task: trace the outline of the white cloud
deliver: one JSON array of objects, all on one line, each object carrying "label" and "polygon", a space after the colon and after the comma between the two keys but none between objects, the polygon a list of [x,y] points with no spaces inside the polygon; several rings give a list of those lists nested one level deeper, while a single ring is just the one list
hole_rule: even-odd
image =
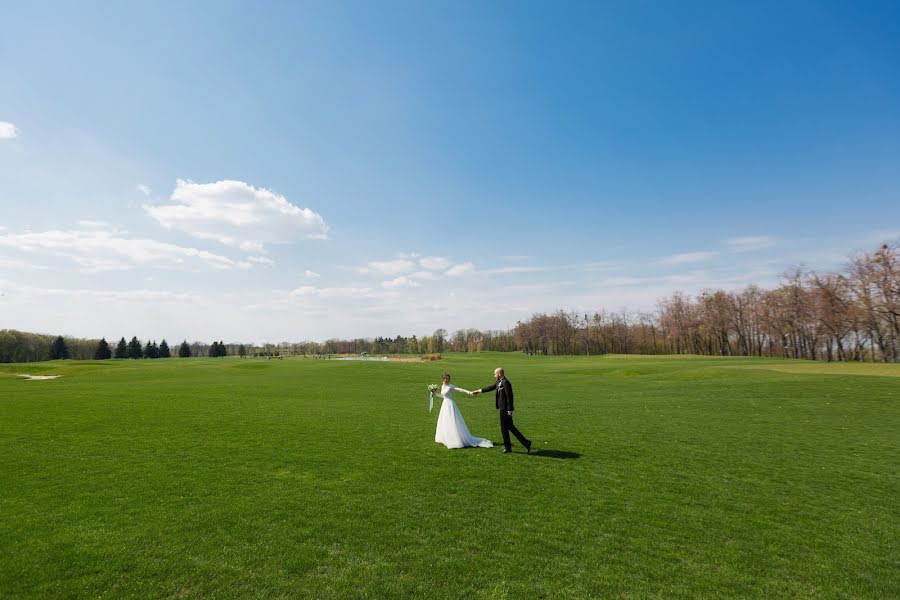
[{"label": "white cloud", "polygon": [[401,276],[391,280],[382,282],[381,286],[387,289],[409,288],[413,288],[421,286],[415,280],[405,276]]},{"label": "white cloud", "polygon": [[150,197],[152,193],[152,189],[148,186],[144,184],[139,184],[135,187],[140,193],[147,197]]},{"label": "white cloud", "polygon": [[640,285],[646,283],[647,279],[635,277],[616,277],[612,278],[608,278],[602,281],[602,286],[607,287],[614,287]]},{"label": "white cloud", "polygon": [[746,236],[744,237],[738,237],[725,240],[725,244],[732,250],[737,252],[752,251],[769,248],[775,245],[776,240],[769,236]]},{"label": "white cloud", "polygon": [[293,297],[303,297],[308,296],[322,298],[357,298],[369,296],[372,288],[349,287],[337,287],[321,288],[313,286],[302,286],[291,291],[290,294]]},{"label": "white cloud", "polygon": [[658,262],[663,265],[677,265],[709,261],[716,256],[716,252],[690,252],[663,257]]},{"label": "white cloud", "polygon": [[82,227],[94,229],[94,228],[105,229],[111,229],[114,227],[112,225],[104,221],[94,220],[80,220],[76,223]]},{"label": "white cloud", "polygon": [[126,238],[113,231],[94,228],[69,230],[57,230],[0,235],[0,246],[28,253],[48,255],[68,259],[79,265],[82,271],[89,272],[130,269],[139,266],[162,267],[199,267],[221,269],[246,268],[250,263],[240,262],[202,250],[170,244],[153,240]]},{"label": "white cloud", "polygon": [[212,240],[248,251],[260,251],[267,243],[288,243],[303,239],[326,239],[328,229],[321,215],[308,208],[301,208],[292,204],[283,196],[263,188],[258,189],[241,181],[225,180],[212,183],[201,184],[179,179],[170,198],[171,203],[164,205],[144,205],[144,210],[164,227],[184,232],[200,239]]},{"label": "white cloud", "polygon": [[6,280],[0,280],[0,284],[16,293],[26,294],[30,297],[61,297],[71,299],[89,299],[113,302],[125,300],[132,301],[158,301],[181,302],[198,300],[202,299],[195,294],[143,289],[127,290],[98,290],[82,288],[46,288],[17,283]]},{"label": "white cloud", "polygon": [[18,131],[17,127],[13,123],[2,121],[0,121],[0,139],[14,139],[17,137]]},{"label": "white cloud", "polygon": [[[485,275],[548,272],[557,270],[582,268],[588,270],[598,270],[618,268],[622,266],[608,262],[559,266],[510,266],[481,270],[477,270],[471,261],[455,264],[448,258],[435,256],[422,257],[415,253],[397,253],[398,258],[387,261],[369,261],[366,266],[353,269],[359,274],[378,274],[392,276],[397,276],[394,280],[383,282],[382,287],[411,287],[404,280],[434,280],[445,276],[454,277],[476,273]],[[422,270],[414,271],[418,265]],[[404,279],[400,280],[401,275]]]},{"label": "white cloud", "polygon": [[659,281],[670,284],[677,285],[694,284],[713,280],[709,273],[702,272],[694,272],[686,274],[667,275],[659,279]]},{"label": "white cloud", "polygon": [[575,265],[575,267],[586,271],[602,271],[621,270],[627,267],[625,263],[610,261],[599,261],[590,263]]},{"label": "white cloud", "polygon": [[452,277],[456,277],[464,275],[470,273],[474,271],[474,266],[472,262],[466,262],[455,265],[446,271],[446,275]]},{"label": "white cloud", "polygon": [[31,264],[21,260],[9,257],[0,256],[0,269],[21,269],[25,270],[40,269],[46,269],[46,267],[38,265]]},{"label": "white cloud", "polygon": [[[382,283],[382,287],[413,287],[414,280],[435,280],[441,277],[457,277],[469,274],[481,274],[485,275],[548,272],[556,270],[581,268],[595,270],[615,268],[611,263],[594,263],[587,265],[547,266],[509,266],[477,271],[472,261],[455,264],[448,258],[433,256],[422,257],[414,253],[397,253],[398,258],[387,261],[370,261],[365,266],[354,269],[357,273],[396,276],[391,280]],[[414,271],[418,265],[422,270]]]},{"label": "white cloud", "polygon": [[270,266],[275,264],[275,261],[267,257],[263,256],[249,256],[246,260],[251,263],[266,265]]},{"label": "white cloud", "polygon": [[322,276],[318,273],[310,270],[305,270],[303,275],[307,278],[313,279],[317,279],[321,277]]},{"label": "white cloud", "polygon": [[451,263],[447,258],[430,256],[421,258],[419,262],[424,269],[431,270],[443,270],[448,268]]},{"label": "white cloud", "polygon": [[414,269],[416,265],[413,261],[405,258],[401,258],[390,261],[371,261],[364,267],[356,270],[360,273],[367,273],[374,272],[386,275],[397,275],[408,272]]},{"label": "white cloud", "polygon": [[555,269],[551,267],[523,266],[517,267],[504,267],[488,269],[481,272],[489,275],[496,274],[507,274],[524,273],[543,272]]},{"label": "white cloud", "polygon": [[409,278],[414,279],[435,280],[438,278],[436,274],[428,271],[418,271],[408,275]]}]

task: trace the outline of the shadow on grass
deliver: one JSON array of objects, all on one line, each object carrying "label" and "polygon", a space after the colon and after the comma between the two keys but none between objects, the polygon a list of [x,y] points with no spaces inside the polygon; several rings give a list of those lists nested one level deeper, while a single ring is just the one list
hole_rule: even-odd
[{"label": "shadow on grass", "polygon": [[581,458],[581,454],[573,452],[549,449],[537,449],[532,452],[532,455],[545,458],[550,458],[564,460]]}]

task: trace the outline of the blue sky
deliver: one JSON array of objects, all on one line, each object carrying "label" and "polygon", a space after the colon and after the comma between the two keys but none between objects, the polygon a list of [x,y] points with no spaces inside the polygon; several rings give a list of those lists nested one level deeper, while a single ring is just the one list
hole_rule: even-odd
[{"label": "blue sky", "polygon": [[822,270],[839,268],[848,254],[900,236],[900,6],[895,3],[548,2],[156,3],[20,3],[3,7],[4,34],[0,37],[0,327],[86,336],[255,341],[429,333],[437,328],[503,328],[542,310],[648,309],[670,292],[774,284],[785,269],[796,264]]}]

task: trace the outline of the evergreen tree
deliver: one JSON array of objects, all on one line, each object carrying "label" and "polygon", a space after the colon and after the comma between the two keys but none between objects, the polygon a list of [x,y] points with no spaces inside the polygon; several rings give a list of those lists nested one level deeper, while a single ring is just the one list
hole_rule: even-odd
[{"label": "evergreen tree", "polygon": [[148,341],[144,349],[144,355],[146,358],[153,359],[159,358],[159,350],[154,340],[153,342]]},{"label": "evergreen tree", "polygon": [[127,349],[127,354],[128,358],[133,359],[139,359],[143,357],[143,350],[140,342],[135,335],[128,344]]},{"label": "evergreen tree", "polygon": [[159,346],[159,358],[170,358],[171,354],[170,349],[165,339],[163,339]]},{"label": "evergreen tree", "polygon": [[127,350],[127,344],[123,336],[118,343],[116,348],[114,357],[117,359],[124,359],[128,357]]},{"label": "evergreen tree", "polygon": [[209,357],[217,357],[221,356],[219,344],[217,341],[214,341],[209,349]]},{"label": "evergreen tree", "polygon": [[227,349],[223,341],[219,340],[219,357],[223,357],[227,356]]},{"label": "evergreen tree", "polygon": [[103,360],[110,359],[112,354],[109,346],[104,337],[100,341],[96,350],[94,358],[97,360]]},{"label": "evergreen tree", "polygon": [[245,358],[246,354],[246,349],[245,347],[242,343],[239,347],[238,352],[240,358]]},{"label": "evergreen tree", "polygon": [[50,360],[65,359],[69,359],[69,351],[65,342],[62,336],[57,336],[51,345],[50,354]]},{"label": "evergreen tree", "polygon": [[181,344],[178,351],[178,356],[181,358],[186,358],[191,357],[191,350],[188,344],[185,339]]}]

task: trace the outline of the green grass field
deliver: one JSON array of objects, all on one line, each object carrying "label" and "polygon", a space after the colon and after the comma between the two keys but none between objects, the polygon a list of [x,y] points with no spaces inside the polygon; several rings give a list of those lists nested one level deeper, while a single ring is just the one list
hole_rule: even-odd
[{"label": "green grass field", "polygon": [[[667,357],[541,357],[485,354],[450,356],[424,364],[286,360],[192,359],[0,365],[0,597],[205,598],[899,598],[900,589],[900,365],[835,365],[768,360]],[[437,412],[427,413],[426,389],[446,368],[460,387],[488,386],[494,366],[504,366],[516,390],[516,424],[535,441],[536,454],[501,455],[498,449],[448,450],[432,441]],[[501,441],[492,395],[457,399],[472,433]],[[19,381],[15,373],[64,375],[53,381]]]}]

